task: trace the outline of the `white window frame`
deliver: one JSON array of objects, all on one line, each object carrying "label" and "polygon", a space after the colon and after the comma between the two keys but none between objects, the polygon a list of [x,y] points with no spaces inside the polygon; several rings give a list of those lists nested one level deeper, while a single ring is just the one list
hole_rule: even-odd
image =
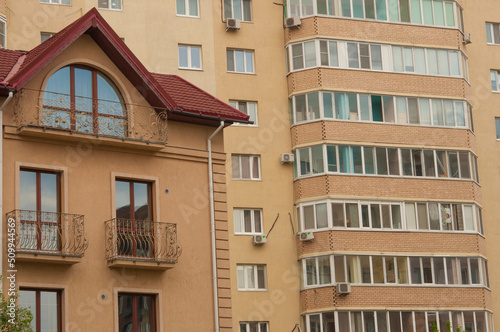
[{"label": "white window frame", "polygon": [[[232,157],[232,161],[233,163],[235,157],[238,157],[238,165],[240,177],[234,177],[234,173],[232,179],[235,180],[248,180],[252,181],[261,180],[262,175],[261,174],[260,156],[258,155],[233,154]],[[243,178],[242,175],[242,163],[241,158],[243,156],[248,156],[249,158],[249,163],[250,177],[248,178]],[[258,168],[258,172],[259,176],[257,177],[253,177],[254,169],[254,160],[257,159]],[[236,166],[232,165],[233,169]]]},{"label": "white window frame", "polygon": [[7,48],[7,21],[5,17],[0,16],[0,25],[3,25],[4,29],[4,34],[2,37],[0,34],[0,47],[5,48]]},{"label": "white window frame", "polygon": [[199,0],[196,0],[197,6],[197,15],[192,15],[189,11],[189,0],[181,0],[184,4],[184,10],[186,14],[179,14],[177,6],[177,0],[176,3],[176,15],[180,17],[186,17],[199,18],[200,16],[200,9]]},{"label": "white window frame", "polygon": [[[241,289],[238,285],[238,291],[267,291],[267,269],[266,265],[262,264],[254,264],[250,265],[244,264],[237,264],[237,271],[242,269],[244,278],[243,283],[244,285]],[[248,270],[252,270],[254,276],[255,286],[254,288],[250,288],[248,284],[248,280],[247,278],[248,274]],[[258,272],[259,268],[263,268],[264,276],[264,285],[261,289],[258,284]],[[239,285],[238,274],[237,276],[237,283]]]},{"label": "white window frame", "polygon": [[495,84],[496,90],[495,88],[494,90],[492,85],[492,92],[495,93],[500,93],[500,71],[496,70],[490,70],[490,80],[493,85],[493,79],[492,81],[493,75],[495,76]]},{"label": "white window frame", "polygon": [[40,3],[49,4],[54,4],[61,5],[70,6],[72,5],[71,0],[67,0],[70,2],[68,3],[61,3],[65,0],[40,0]]},{"label": "white window frame", "polygon": [[121,11],[123,10],[123,0],[115,0],[120,2],[120,8],[112,8],[112,1],[114,0],[108,0],[108,6],[106,7],[102,7],[99,5],[99,1],[101,0],[98,0],[98,9],[104,10]]},{"label": "white window frame", "polygon": [[[263,216],[262,209],[242,208],[233,208],[234,233],[237,235],[260,235],[264,234],[263,225]],[[246,211],[250,211],[250,215],[251,231],[249,232],[245,232],[245,227],[244,212]],[[256,212],[260,214],[260,227],[261,231],[259,232],[256,231],[256,220],[255,216]],[[237,231],[237,224],[239,224],[240,231]]]},{"label": "white window frame", "polygon": [[[268,322],[258,321],[251,321],[253,322],[245,321],[246,322],[240,321],[239,324],[239,330],[237,331],[241,331],[242,324],[243,325],[245,325],[245,332],[251,332],[250,328],[250,324],[254,323],[257,324],[257,330],[254,331],[259,332],[269,332],[269,329]],[[261,325],[264,324],[265,324],[266,327],[265,330],[261,329]]]},{"label": "white window frame", "polygon": [[[193,70],[203,70],[202,54],[202,50],[201,45],[178,44],[178,68],[180,69]],[[200,63],[200,67],[194,67],[192,61],[192,51],[194,50],[198,50],[199,54]],[[181,66],[181,55],[180,53],[181,47],[186,47],[187,59],[185,59],[187,62],[187,66]]]},{"label": "white window frame", "polygon": [[[252,1],[250,1],[250,11],[249,15],[250,17],[250,21],[247,21],[244,19],[245,17],[244,7],[243,2],[246,0],[236,0],[240,2],[241,13],[241,22],[252,22],[253,20],[253,14],[252,5]],[[228,0],[230,1],[231,11],[231,15],[230,17],[226,14],[228,13],[224,13],[226,18],[231,18],[235,18],[233,5],[233,1],[232,0]],[[225,8],[225,4],[226,0],[224,0],[223,5]]]},{"label": "white window frame", "polygon": [[[226,51],[226,59],[227,57],[227,53],[231,51],[233,60],[234,70],[230,70],[227,68],[227,72],[231,73],[248,74],[255,74],[255,54],[254,50],[240,49],[236,49],[228,48]],[[240,51],[244,53],[243,60],[244,71],[237,71],[236,68],[236,60],[235,53],[236,51]],[[248,71],[247,54],[251,54],[252,60],[252,67],[253,71]],[[227,67],[230,65],[228,64],[227,63]]]},{"label": "white window frame", "polygon": [[[232,125],[241,126],[247,126],[258,127],[258,116],[257,103],[256,101],[236,100],[229,100],[229,105],[233,107],[250,116],[249,120],[255,122],[252,124],[235,123]],[[242,103],[246,104],[245,109],[246,107],[247,112],[244,112],[239,109],[240,104],[244,104]],[[254,109],[254,114],[251,114],[251,112],[249,112],[249,105],[253,105]],[[252,119],[253,116],[253,120]]]}]

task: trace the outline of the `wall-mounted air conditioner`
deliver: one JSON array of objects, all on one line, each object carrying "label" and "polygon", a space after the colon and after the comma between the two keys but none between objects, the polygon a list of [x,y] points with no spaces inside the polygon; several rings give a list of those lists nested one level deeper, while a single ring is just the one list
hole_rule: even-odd
[{"label": "wall-mounted air conditioner", "polygon": [[281,163],[293,163],[294,161],[294,155],[292,154],[286,153],[282,153],[281,156]]},{"label": "wall-mounted air conditioner", "polygon": [[241,21],[238,19],[231,18],[227,18],[226,21],[226,31],[230,30],[234,30],[235,31],[240,29],[241,27]]},{"label": "wall-mounted air conditioner", "polygon": [[337,294],[340,295],[346,295],[351,293],[351,285],[348,283],[337,283]]},{"label": "wall-mounted air conditioner", "polygon": [[253,238],[253,244],[255,245],[259,244],[263,244],[267,242],[267,238],[266,235],[254,235]]},{"label": "wall-mounted air conditioner", "polygon": [[300,17],[296,16],[292,17],[290,17],[285,19],[285,27],[290,28],[294,27],[298,27],[302,24],[301,23]]},{"label": "wall-mounted air conditioner", "polygon": [[299,234],[299,236],[301,241],[310,241],[314,239],[314,234],[311,232],[303,232]]}]

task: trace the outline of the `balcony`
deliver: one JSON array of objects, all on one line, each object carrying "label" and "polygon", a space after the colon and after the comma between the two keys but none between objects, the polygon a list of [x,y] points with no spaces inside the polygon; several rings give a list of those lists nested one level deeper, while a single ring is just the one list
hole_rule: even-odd
[{"label": "balcony", "polygon": [[9,223],[14,219],[16,232],[15,237],[16,261],[25,261],[48,262],[66,264],[74,264],[80,262],[88,246],[87,240],[84,228],[84,216],[75,214],[59,213],[35,211],[23,210],[14,210],[6,214]]},{"label": "balcony", "polygon": [[167,114],[165,110],[160,110],[147,106],[135,105],[106,100],[89,98],[71,95],[54,93],[39,90],[23,89],[14,98],[14,121],[17,128],[17,133],[25,135],[43,137],[51,137],[61,139],[61,135],[66,135],[64,139],[71,140],[94,139],[99,138],[100,142],[110,145],[126,145],[127,148],[132,147],[159,150],[167,143]]},{"label": "balcony", "polygon": [[106,258],[110,267],[126,267],[152,269],[164,270],[172,268],[177,262],[182,251],[177,239],[177,224],[139,220],[119,219],[115,218],[105,222],[106,250]]}]

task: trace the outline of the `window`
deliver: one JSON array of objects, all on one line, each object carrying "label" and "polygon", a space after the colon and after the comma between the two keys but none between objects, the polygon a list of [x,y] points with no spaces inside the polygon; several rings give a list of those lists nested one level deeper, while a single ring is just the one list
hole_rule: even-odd
[{"label": "window", "polygon": [[381,45],[372,45],[360,43],[347,43],[348,55],[348,62],[349,68],[358,68],[365,69],[382,70],[382,62]]},{"label": "window", "polygon": [[122,10],[122,0],[98,0],[98,8],[101,9],[121,10]]},{"label": "window", "polygon": [[248,101],[243,101],[230,100],[229,105],[233,107],[250,116],[249,120],[254,122],[248,126],[256,126],[258,125],[257,118],[257,104],[256,102]]},{"label": "window", "polygon": [[61,198],[61,182],[59,173],[27,169],[21,169],[20,174],[20,208],[21,212],[20,237],[20,243],[21,249],[33,250],[54,251],[60,250]]},{"label": "window", "polygon": [[228,72],[245,73],[254,73],[254,52],[250,50],[239,50],[227,49],[227,68]]},{"label": "window", "polygon": [[496,23],[486,23],[486,27],[487,43],[489,44],[493,44],[500,45],[500,24]]},{"label": "window", "polygon": [[33,319],[31,322],[31,326],[34,332],[46,332],[44,331],[57,332],[62,331],[61,316],[61,292],[57,290],[27,289],[20,288],[19,293],[19,307],[29,309],[33,315]]},{"label": "window", "polygon": [[337,254],[314,257],[301,258],[300,266],[302,270],[302,285],[306,288],[313,288],[347,281],[353,284],[376,285],[386,284],[399,285],[446,285],[450,287],[473,286],[483,287],[488,285],[486,260],[476,257],[443,257],[393,256],[371,255],[342,255]]},{"label": "window", "polygon": [[337,45],[338,41],[316,40],[309,41],[292,45],[289,49],[290,53],[288,57],[292,60],[289,66],[290,71],[318,66],[337,67],[339,66],[339,58]]},{"label": "window", "polygon": [[233,213],[234,215],[234,224],[235,234],[243,234],[247,235],[258,234],[262,234],[263,231],[262,226],[262,210],[258,209],[234,209]]},{"label": "window", "polygon": [[[453,51],[434,49],[428,49],[408,47],[392,46],[393,62],[393,70],[397,72],[401,72],[445,76],[465,76],[462,72],[460,59],[463,58],[458,51]],[[462,62],[466,62],[464,58]]]},{"label": "window", "polygon": [[116,208],[117,228],[117,247],[118,255],[122,256],[137,257],[154,257],[154,229],[152,199],[152,183],[117,179],[115,183]]},{"label": "window", "polygon": [[491,82],[492,90],[495,92],[500,92],[500,71],[499,71],[494,70],[490,71],[491,78]]},{"label": "window", "polygon": [[249,291],[257,291],[266,290],[266,265],[237,265],[237,280],[238,290]]},{"label": "window", "polygon": [[58,4],[67,5],[71,5],[71,0],[40,0],[40,3],[45,3]]},{"label": "window", "polygon": [[431,0],[324,0],[291,0],[288,4],[288,17],[297,16],[306,17],[316,15],[333,16],[362,19],[430,25],[433,26],[463,29],[462,24],[462,8],[453,1]]},{"label": "window", "polygon": [[135,294],[130,294],[118,293],[118,300],[119,324],[119,331],[139,332],[141,331],[156,332],[156,306],[155,295]]},{"label": "window", "polygon": [[201,56],[201,46],[185,45],[179,45],[178,48],[179,64],[179,68],[184,69],[202,69]]},{"label": "window", "polygon": [[197,17],[199,16],[198,1],[199,0],[176,0],[176,3],[177,15],[182,16],[186,16]]},{"label": "window", "polygon": [[5,48],[6,46],[6,19],[0,16],[0,46],[1,48]]},{"label": "window", "polygon": [[268,323],[266,322],[240,322],[240,328],[239,332],[268,332]]},{"label": "window", "polygon": [[500,140],[500,118],[495,118],[496,134],[497,141],[498,140]]},{"label": "window", "polygon": [[41,32],[41,43],[45,42],[47,40],[54,35],[53,33]]},{"label": "window", "polygon": [[123,137],[127,136],[127,112],[120,92],[111,80],[99,71],[89,67],[71,65],[60,69],[51,76],[46,84],[43,99],[42,122],[44,126],[66,129],[74,131]]},{"label": "window", "polygon": [[251,0],[224,0],[224,6],[225,18],[233,18],[238,19],[241,21],[248,21],[246,22],[252,21],[251,4]]},{"label": "window", "polygon": [[260,180],[260,157],[253,155],[232,155],[232,175],[233,179]]}]

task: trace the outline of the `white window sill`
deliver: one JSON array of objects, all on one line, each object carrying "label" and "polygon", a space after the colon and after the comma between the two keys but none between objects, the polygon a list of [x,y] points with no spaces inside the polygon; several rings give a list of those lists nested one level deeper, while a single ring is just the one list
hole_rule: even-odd
[{"label": "white window sill", "polygon": [[182,67],[178,67],[179,70],[183,70],[198,71],[203,71],[203,68],[198,68]]},{"label": "white window sill", "polygon": [[186,18],[200,19],[202,17],[200,16],[188,15],[176,14],[177,17]]}]

